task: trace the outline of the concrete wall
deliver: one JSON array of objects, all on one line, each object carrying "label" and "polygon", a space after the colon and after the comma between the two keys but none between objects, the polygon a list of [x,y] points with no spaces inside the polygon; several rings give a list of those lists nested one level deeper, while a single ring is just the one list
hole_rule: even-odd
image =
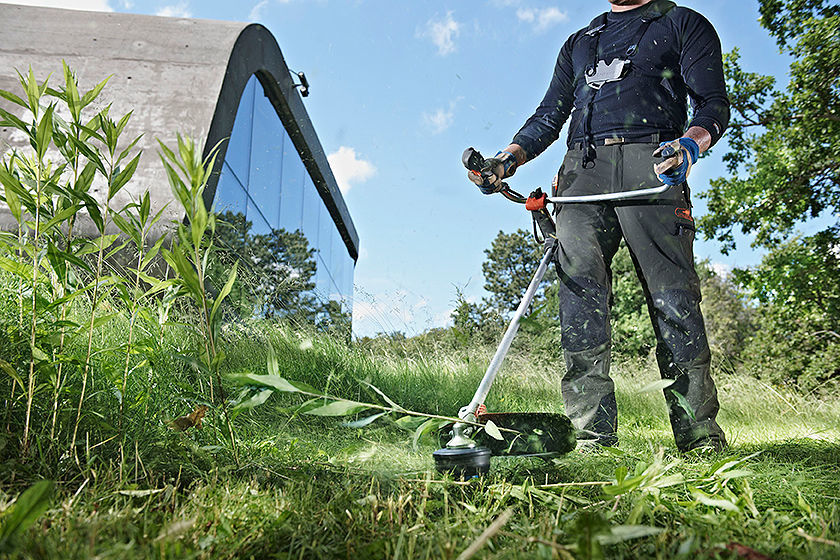
[{"label": "concrete wall", "polygon": [[[174,147],[177,133],[193,136],[205,152],[229,136],[242,91],[251,74],[257,74],[276,108],[334,219],[353,259],[358,257],[358,237],[320,143],[273,36],[262,26],[239,23],[30,7],[0,3],[0,89],[20,93],[15,70],[25,73],[31,67],[40,81],[51,74],[50,83],[54,88],[62,86],[62,58],[77,73],[81,89],[86,90],[109,75],[111,79],[93,110],[112,104],[111,114],[116,117],[133,110],[133,116],[124,134],[126,141],[143,134],[138,146],[144,153],[135,177],[114,205],[123,205],[131,196],[150,190],[156,209],[174,200],[158,155],[157,139]],[[11,129],[0,127],[0,154],[12,148],[27,148],[27,139]],[[13,228],[13,221],[7,209],[0,205],[0,228]],[[164,221],[180,220],[183,216],[174,202],[168,207]],[[22,109],[0,97],[1,106],[22,117]],[[215,177],[207,188],[208,204],[215,192]],[[223,142],[216,171],[220,169],[225,149]]]}]

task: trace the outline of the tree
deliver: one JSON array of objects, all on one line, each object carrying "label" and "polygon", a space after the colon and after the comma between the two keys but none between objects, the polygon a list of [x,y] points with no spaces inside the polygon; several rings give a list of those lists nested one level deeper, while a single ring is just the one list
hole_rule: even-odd
[{"label": "tree", "polygon": [[[725,57],[725,69],[733,112],[728,141],[730,150],[723,156],[731,176],[713,180],[707,193],[709,213],[698,222],[706,237],[723,241],[725,252],[735,247],[734,229],[755,235],[753,245],[770,250],[759,266],[746,270],[734,270],[735,278],[761,306],[756,313],[756,333],[746,353],[757,374],[777,380],[795,380],[803,387],[813,387],[840,376],[840,306],[838,302],[840,234],[840,45],[840,6],[828,0],[760,0],[760,22],[776,40],[782,52],[792,57],[789,85],[779,90],[773,78],[745,71],[741,66],[737,49]],[[822,230],[811,236],[796,235],[797,226],[809,222],[822,225]]]},{"label": "tree", "polygon": [[[537,269],[543,254],[542,246],[536,244],[531,233],[521,228],[510,234],[500,231],[491,244],[490,248],[485,250],[487,258],[482,265],[485,282],[484,289],[491,294],[488,303],[501,314],[506,314],[515,309],[524,295]],[[556,271],[551,266],[546,274],[534,302],[543,299],[545,287],[556,280]]]},{"label": "tree", "polygon": [[760,0],[761,23],[776,39],[783,52],[793,57],[790,69],[790,82],[784,91],[777,89],[774,78],[744,71],[741,66],[737,49],[726,56],[725,69],[733,112],[728,141],[730,149],[723,157],[732,175],[712,181],[707,193],[709,212],[699,222],[706,236],[724,242],[726,251],[735,246],[733,232],[736,227],[755,236],[755,245],[772,247],[789,237],[797,225],[822,215],[840,216],[840,71],[840,7],[824,0]]}]

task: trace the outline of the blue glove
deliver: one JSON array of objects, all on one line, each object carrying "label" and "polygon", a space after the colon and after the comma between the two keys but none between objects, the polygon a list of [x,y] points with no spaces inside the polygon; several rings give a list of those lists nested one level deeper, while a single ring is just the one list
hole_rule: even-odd
[{"label": "blue glove", "polygon": [[512,176],[515,172],[517,164],[516,158],[510,152],[498,152],[495,157],[486,159],[481,169],[480,173],[473,171],[468,172],[468,179],[478,186],[482,193],[487,195],[496,193],[501,191],[503,187],[503,179]]},{"label": "blue glove", "polygon": [[653,157],[660,157],[666,159],[654,165],[654,170],[659,179],[666,185],[679,185],[685,182],[694,163],[698,160],[700,152],[698,144],[692,139],[688,137],[682,137],[676,140],[661,143],[659,148],[653,153]]}]

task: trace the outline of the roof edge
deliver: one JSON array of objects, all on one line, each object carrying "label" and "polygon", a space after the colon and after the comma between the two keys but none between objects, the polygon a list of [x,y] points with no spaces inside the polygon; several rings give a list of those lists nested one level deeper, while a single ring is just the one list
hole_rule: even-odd
[{"label": "roof edge", "polygon": [[212,120],[204,145],[204,157],[208,156],[215,146],[219,146],[213,170],[205,192],[205,203],[212,206],[219,177],[226,153],[228,139],[231,135],[241,96],[250,77],[256,75],[294,144],[322,199],[334,220],[352,258],[358,261],[359,249],[359,238],[322,146],[300,96],[290,75],[290,71],[275,38],[268,29],[259,24],[248,24],[242,29],[232,49]]}]

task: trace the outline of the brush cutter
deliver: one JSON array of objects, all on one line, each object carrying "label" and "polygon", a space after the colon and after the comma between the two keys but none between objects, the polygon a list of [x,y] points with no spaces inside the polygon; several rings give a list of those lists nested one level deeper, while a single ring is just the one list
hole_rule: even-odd
[{"label": "brush cutter", "polygon": [[[548,458],[568,453],[576,447],[577,433],[568,417],[554,413],[487,413],[483,404],[498,373],[519,327],[522,318],[526,315],[549,265],[554,261],[558,245],[555,232],[555,224],[546,205],[604,202],[649,197],[664,193],[669,185],[639,190],[605,194],[561,197],[550,197],[538,188],[527,198],[510,189],[504,182],[500,193],[511,201],[524,204],[532,214],[535,236],[544,248],[542,259],[470,403],[459,410],[458,417],[463,421],[450,426],[450,438],[444,447],[433,453],[437,471],[451,473],[459,477],[470,477],[486,474],[489,470],[491,456],[524,456]],[[463,163],[470,172],[481,173],[485,158],[476,150],[469,148],[463,153]],[[674,157],[669,153],[663,157]]]}]

